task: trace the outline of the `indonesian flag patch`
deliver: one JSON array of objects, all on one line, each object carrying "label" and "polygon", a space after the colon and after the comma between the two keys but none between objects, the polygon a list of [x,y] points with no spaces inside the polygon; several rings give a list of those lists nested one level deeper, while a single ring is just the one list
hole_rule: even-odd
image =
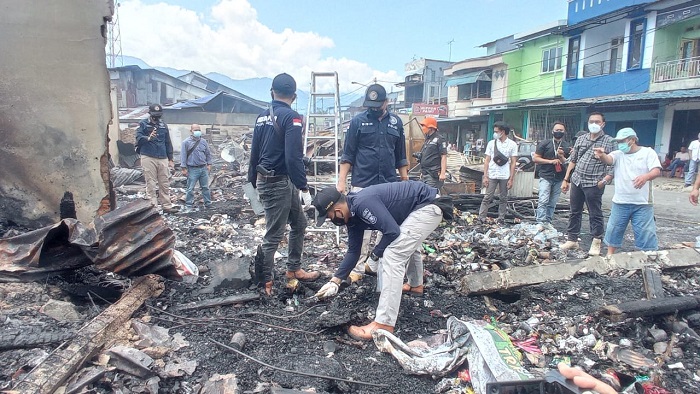
[{"label": "indonesian flag patch", "polygon": [[299,118],[294,118],[293,121],[293,126],[297,126],[302,127],[302,120]]}]

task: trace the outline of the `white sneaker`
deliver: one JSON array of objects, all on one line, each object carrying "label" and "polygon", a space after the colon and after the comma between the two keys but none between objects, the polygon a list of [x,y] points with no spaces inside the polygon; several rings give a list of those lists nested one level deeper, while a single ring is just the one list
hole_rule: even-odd
[{"label": "white sneaker", "polygon": [[588,254],[590,256],[598,256],[600,255],[601,247],[601,240],[599,239],[593,238]]},{"label": "white sneaker", "polygon": [[560,249],[563,250],[567,250],[578,249],[579,247],[579,243],[575,241],[568,241],[563,244],[560,245]]}]

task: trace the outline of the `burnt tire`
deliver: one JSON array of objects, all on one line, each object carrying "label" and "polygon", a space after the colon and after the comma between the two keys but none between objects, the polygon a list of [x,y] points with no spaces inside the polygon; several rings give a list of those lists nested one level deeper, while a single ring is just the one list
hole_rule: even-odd
[{"label": "burnt tire", "polygon": [[6,350],[41,347],[42,346],[59,344],[71,338],[74,333],[69,330],[46,331],[44,327],[25,327],[21,329],[10,328],[12,329],[2,329],[0,333],[0,350]]}]

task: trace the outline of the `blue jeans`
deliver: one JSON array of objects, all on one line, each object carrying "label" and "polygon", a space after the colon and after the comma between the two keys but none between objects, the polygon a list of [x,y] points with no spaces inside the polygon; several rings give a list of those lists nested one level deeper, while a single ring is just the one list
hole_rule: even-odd
[{"label": "blue jeans", "polygon": [[616,248],[622,247],[623,238],[628,224],[631,220],[635,241],[635,246],[642,251],[656,251],[658,248],[658,242],[655,223],[653,205],[623,204],[612,203],[611,213],[608,221],[604,241],[609,246]]},{"label": "blue jeans", "polygon": [[698,167],[698,161],[694,160],[690,160],[689,162],[689,166],[688,171],[686,174],[685,181],[685,186],[689,186],[693,184]]},{"label": "blue jeans", "polygon": [[192,207],[194,199],[194,187],[198,181],[204,198],[204,202],[207,206],[211,204],[211,195],[209,187],[209,183],[208,170],[206,166],[200,167],[188,167],[186,199],[186,207]]},{"label": "blue jeans", "polygon": [[291,228],[288,241],[288,250],[287,271],[296,271],[300,269],[305,229],[307,225],[307,219],[302,209],[299,191],[292,183],[289,178],[287,177],[279,181],[271,182],[258,179],[257,188],[265,211],[266,227],[266,232],[263,238],[262,248],[264,253],[264,282],[273,280],[274,256],[283,237],[288,223]]},{"label": "blue jeans", "polygon": [[683,161],[679,159],[674,159],[671,163],[668,168],[670,177],[673,178],[677,168],[681,167],[685,169],[687,162]]},{"label": "blue jeans", "polygon": [[539,223],[551,223],[552,217],[561,192],[561,188],[562,180],[556,180],[552,181],[541,178],[539,180],[539,193],[538,204],[536,212],[536,221]]}]

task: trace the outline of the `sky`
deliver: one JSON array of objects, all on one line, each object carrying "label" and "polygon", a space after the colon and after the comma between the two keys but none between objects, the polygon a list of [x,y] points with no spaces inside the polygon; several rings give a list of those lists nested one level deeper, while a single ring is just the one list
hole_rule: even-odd
[{"label": "sky", "polygon": [[270,77],[285,71],[297,79],[298,85],[308,84],[311,71],[338,71],[342,92],[365,88],[352,82],[368,85],[375,78],[389,88],[404,79],[404,66],[415,58],[424,58],[455,61],[487,54],[480,45],[504,36],[527,31],[560,19],[566,19],[567,0],[443,0],[439,1],[391,0],[296,0],[121,0],[119,10],[123,54],[140,58],[152,66],[221,73],[235,79]]}]

